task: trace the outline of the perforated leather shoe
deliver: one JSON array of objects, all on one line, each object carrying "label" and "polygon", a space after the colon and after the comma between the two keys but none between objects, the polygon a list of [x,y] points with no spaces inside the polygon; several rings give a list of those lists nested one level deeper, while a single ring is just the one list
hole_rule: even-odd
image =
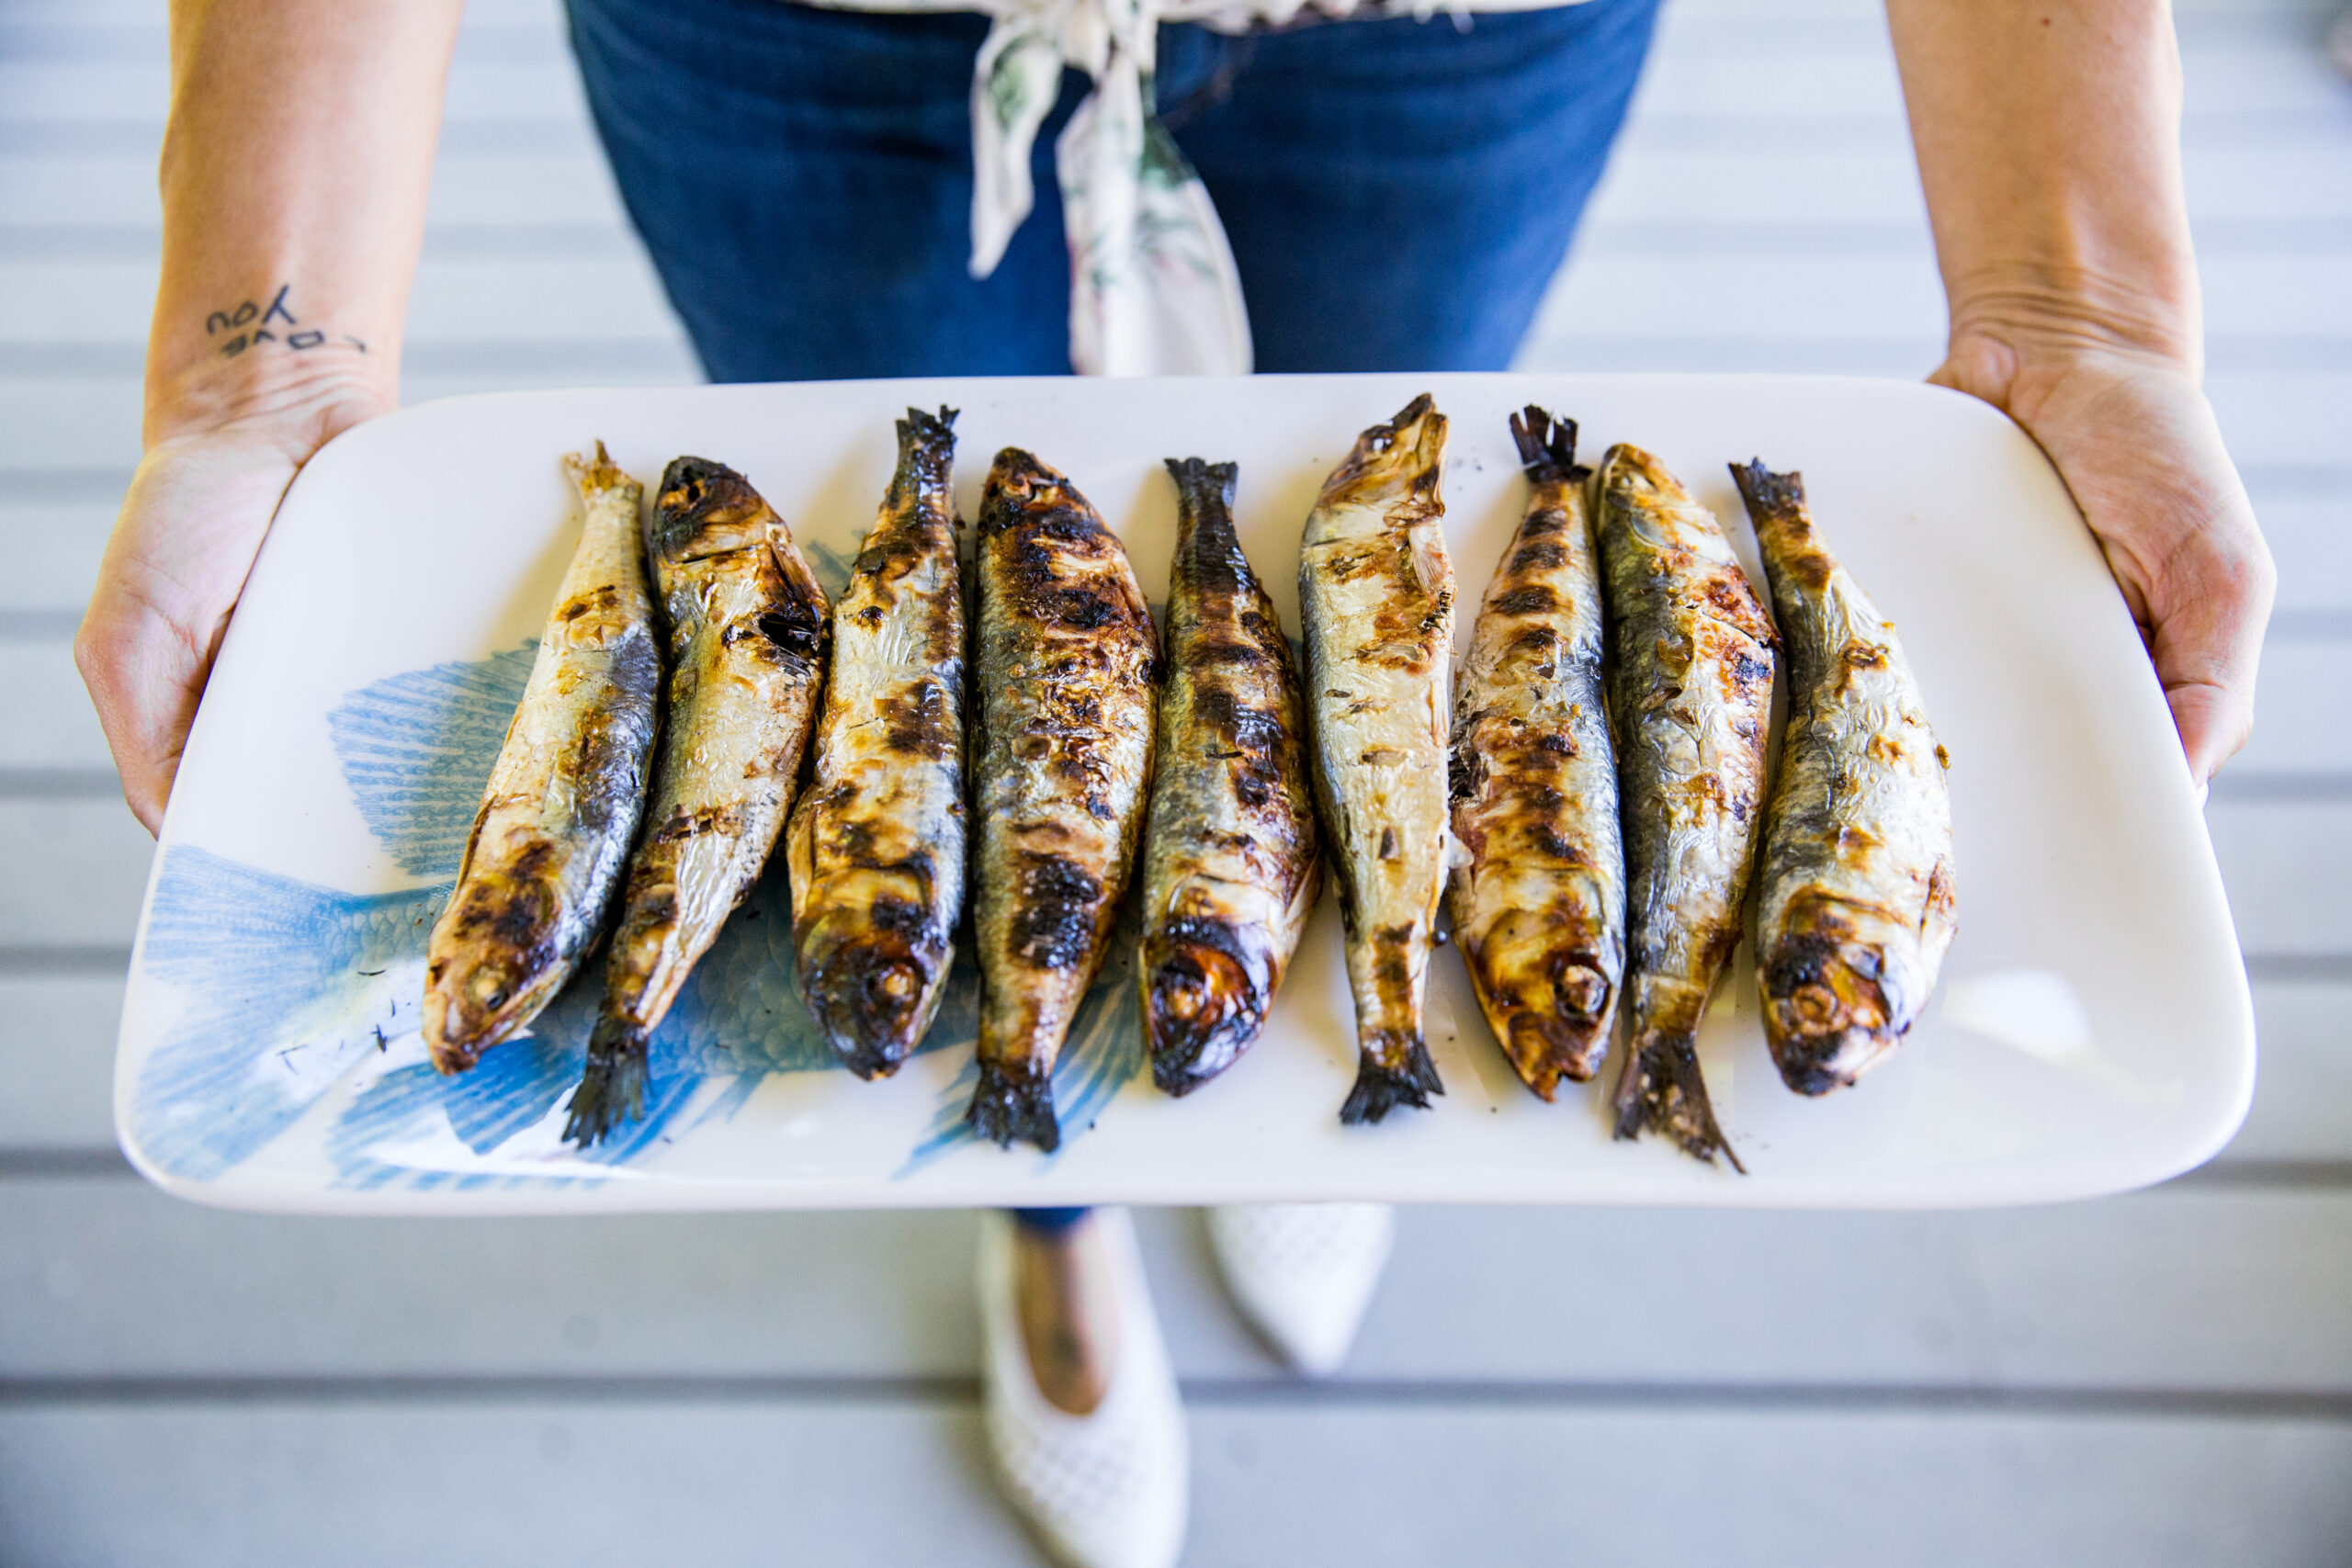
[{"label": "perforated leather shoe", "polygon": [[1394,1211],[1386,1205],[1354,1203],[1229,1205],[1206,1212],[1211,1245],[1228,1291],[1246,1319],[1295,1370],[1310,1377],[1336,1372],[1346,1358],[1394,1247]]},{"label": "perforated leather shoe", "polygon": [[1124,1209],[1098,1209],[1091,1217],[1112,1272],[1119,1318],[1114,1364],[1102,1400],[1089,1416],[1075,1416],[1056,1407],[1040,1392],[1028,1360],[1015,1293],[1014,1221],[999,1211],[981,1215],[978,1275],[984,1347],[984,1415],[987,1440],[1005,1494],[1054,1559],[1070,1568],[1171,1568],[1182,1550],[1189,1493],[1188,1440],[1179,1393],[1149,1295],[1131,1224]]}]

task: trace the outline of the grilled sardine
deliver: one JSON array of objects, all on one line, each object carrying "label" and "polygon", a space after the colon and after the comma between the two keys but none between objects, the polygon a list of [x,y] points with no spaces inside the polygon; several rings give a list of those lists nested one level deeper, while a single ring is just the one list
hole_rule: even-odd
[{"label": "grilled sardine", "polygon": [[1164,627],[1165,684],[1159,703],[1156,765],[1144,852],[1139,1004],[1156,1083],[1170,1095],[1184,1095],[1226,1069],[1258,1035],[1320,886],[1297,676],[1276,612],[1238,545],[1231,512],[1237,467],[1169,458],[1179,498],[1178,532]]},{"label": "grilled sardine", "polygon": [[1447,741],[1454,583],[1441,529],[1440,479],[1447,425],[1425,393],[1386,423],[1368,428],[1325,483],[1304,529],[1299,582],[1315,786],[1328,852],[1340,887],[1360,1054],[1359,1075],[1340,1113],[1342,1122],[1379,1122],[1398,1102],[1426,1108],[1428,1094],[1443,1092],[1423,1036],[1426,981],[1448,854]]},{"label": "grilled sardine", "polygon": [[1722,1154],[1740,1168],[1716,1122],[1701,1074],[1694,1038],[1713,983],[1736,945],[1762,791],[1776,635],[1770,615],[1742,571],[1721,524],[1650,454],[1622,445],[1606,454],[1600,477],[1598,536],[1604,569],[1613,660],[1610,695],[1618,743],[1628,878],[1630,1044],[1615,1096],[1617,1137],[1660,1130],[1702,1160]]},{"label": "grilled sardine", "polygon": [[443,1073],[469,1069],[483,1050],[523,1031],[565,983],[597,934],[640,819],[660,715],[661,660],[639,531],[640,485],[610,462],[600,442],[594,457],[568,457],[564,464],[579,491],[585,516],[580,540],[540,639],[529,679],[490,778],[452,896],[431,931],[422,1029],[434,1063]]},{"label": "grilled sardine", "polygon": [[978,1079],[967,1121],[981,1135],[1006,1145],[1018,1137],[1050,1151],[1059,1144],[1050,1075],[1077,1009],[1101,963],[1134,862],[1152,764],[1156,648],[1150,616],[1122,544],[1067,479],[1025,452],[1009,447],[998,455],[984,490],[978,542],[979,736],[973,785],[977,844],[973,891],[981,996],[978,1054]]},{"label": "grilled sardine", "polygon": [[1525,513],[1484,596],[1462,675],[1453,731],[1453,822],[1468,859],[1455,869],[1450,892],[1454,933],[1484,1013],[1521,1077],[1544,1100],[1552,1100],[1560,1077],[1587,1081],[1607,1052],[1623,970],[1625,895],[1616,770],[1603,686],[1604,626],[1599,562],[1584,491],[1590,470],[1574,462],[1575,425],[1532,406],[1510,422],[1532,488]]},{"label": "grilled sardine", "polygon": [[1806,510],[1801,474],[1770,474],[1759,461],[1732,469],[1754,523],[1780,625],[1786,638],[1791,705],[1776,779],[1763,824],[1758,969],[1767,1039],[1785,1083],[1799,1093],[1815,1096],[1847,1084],[1886,1056],[1920,1015],[1955,930],[1956,906],[1947,766],[1894,627],[1821,542]]},{"label": "grilled sardine", "polygon": [[951,959],[951,936],[961,911],[965,877],[964,691],[966,637],[951,485],[954,410],[933,416],[913,408],[898,424],[899,466],[834,615],[830,679],[815,745],[814,778],[791,818],[786,840],[799,983],[810,1014],[842,1061],[865,1078],[887,1076],[915,1048],[935,1014]]},{"label": "grilled sardine", "polygon": [[782,520],[741,474],[707,459],[680,457],[670,464],[646,529],[670,660],[663,731],[645,833],[632,858],[606,968],[605,995],[565,1134],[586,1146],[641,1112],[648,1039],[729,915],[753,886],[784,824],[815,714],[828,635],[828,602]]}]

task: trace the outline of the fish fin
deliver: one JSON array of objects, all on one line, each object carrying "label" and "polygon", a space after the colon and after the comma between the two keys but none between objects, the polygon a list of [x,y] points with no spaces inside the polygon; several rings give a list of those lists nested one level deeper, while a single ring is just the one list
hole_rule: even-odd
[{"label": "fish fin", "polygon": [[1443,1095],[1443,1088],[1424,1042],[1415,1038],[1405,1044],[1402,1066],[1393,1067],[1369,1055],[1361,1057],[1358,1077],[1340,1111],[1340,1119],[1343,1125],[1380,1122],[1399,1103],[1427,1110],[1429,1094]]},{"label": "fish fin", "polygon": [[943,404],[935,415],[924,410],[910,407],[903,422],[918,434],[927,439],[952,439],[953,427],[960,411],[947,407]]},{"label": "fish fin", "polygon": [[1197,505],[1203,502],[1220,502],[1228,509],[1234,499],[1238,483],[1238,464],[1230,461],[1214,463],[1198,457],[1182,458],[1168,457],[1163,460],[1182,496]]},{"label": "fish fin", "polygon": [[958,411],[942,405],[936,415],[910,406],[904,418],[896,423],[899,449],[899,471],[895,475],[886,507],[905,504],[912,496],[901,491],[901,481],[911,479],[920,486],[944,486],[950,482],[956,441],[953,425]]},{"label": "fish fin", "polygon": [[1712,1165],[1719,1153],[1738,1174],[1747,1174],[1717,1122],[1704,1083],[1692,1035],[1667,1034],[1640,1039],[1627,1055],[1614,1097],[1616,1139],[1634,1140],[1645,1131],[1660,1132],[1694,1157]]},{"label": "fish fin", "polygon": [[600,439],[594,442],[593,457],[585,453],[566,455],[561,461],[567,474],[583,492],[609,489],[631,483],[630,477],[610,459],[604,443]]},{"label": "fish fin", "polygon": [[1581,482],[1589,477],[1592,469],[1575,461],[1577,424],[1573,419],[1556,418],[1542,407],[1532,404],[1510,417],[1510,426],[1528,478],[1534,482]]},{"label": "fish fin", "polygon": [[625,1025],[608,1026],[601,1021],[591,1040],[583,1077],[573,1094],[563,1137],[587,1150],[624,1125],[642,1117],[647,1075],[647,1043],[643,1034]]},{"label": "fish fin", "polygon": [[965,1120],[978,1135],[1007,1148],[1018,1138],[1049,1153],[1057,1149],[1059,1137],[1050,1074],[1016,1074],[990,1062],[981,1061],[978,1084]]},{"label": "fish fin", "polygon": [[1759,523],[1767,517],[1800,521],[1806,512],[1802,472],[1775,473],[1769,470],[1758,457],[1745,465],[1728,465],[1752,519]]}]

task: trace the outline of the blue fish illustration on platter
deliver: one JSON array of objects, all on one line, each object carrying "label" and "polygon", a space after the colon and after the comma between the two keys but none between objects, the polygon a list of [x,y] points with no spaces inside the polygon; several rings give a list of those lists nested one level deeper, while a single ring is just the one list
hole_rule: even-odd
[{"label": "blue fish illustration on platter", "polygon": [[[163,1171],[194,1180],[216,1180],[325,1104],[324,1150],[340,1188],[460,1190],[594,1182],[712,1119],[731,1119],[771,1077],[842,1070],[805,1011],[796,981],[784,872],[778,863],[728,923],[650,1043],[645,1116],[586,1153],[560,1143],[560,1112],[580,1076],[602,976],[592,961],[523,1035],[490,1051],[471,1072],[445,1077],[424,1061],[417,1032],[426,939],[453,881],[481,793],[533,665],[535,643],[395,675],[349,693],[326,716],[334,754],[361,820],[415,887],[361,895],[300,881],[183,844],[168,850],[157,879],[142,958],[148,975],[176,988],[184,1003],[132,1086],[128,1111],[141,1152]],[[1055,1079],[1068,1138],[1079,1136],[1144,1066],[1125,940],[1119,942],[1082,1010]],[[962,953],[923,1051],[970,1049],[978,1032],[978,973]],[[908,1155],[903,1176],[971,1142],[960,1121],[973,1073],[968,1062],[942,1092],[932,1127]]]}]

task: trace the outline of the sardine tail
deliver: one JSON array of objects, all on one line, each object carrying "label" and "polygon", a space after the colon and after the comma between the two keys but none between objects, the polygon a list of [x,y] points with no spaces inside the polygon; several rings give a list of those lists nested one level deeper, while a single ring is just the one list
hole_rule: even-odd
[{"label": "sardine tail", "polygon": [[1342,1125],[1377,1123],[1400,1104],[1427,1110],[1430,1094],[1443,1095],[1443,1088],[1424,1042],[1416,1039],[1405,1043],[1401,1066],[1393,1067],[1368,1054],[1360,1059],[1359,1075],[1340,1111]]},{"label": "sardine tail", "polygon": [[952,444],[954,423],[960,411],[942,405],[935,414],[919,408],[910,407],[902,423],[918,437],[925,441],[946,441]]},{"label": "sardine tail", "polygon": [[900,459],[885,506],[908,504],[920,489],[943,487],[950,482],[956,441],[953,426],[957,412],[943,405],[935,415],[911,406],[897,423]]},{"label": "sardine tail", "polygon": [[1059,1137],[1050,1075],[1016,1073],[983,1060],[979,1065],[979,1078],[965,1119],[978,1135],[1006,1148],[1018,1139],[1050,1153],[1057,1149]]},{"label": "sardine tail", "polygon": [[590,1042],[586,1067],[572,1098],[563,1136],[584,1150],[603,1141],[616,1130],[642,1117],[647,1075],[647,1043],[644,1035],[628,1027],[600,1024]]},{"label": "sardine tail", "polygon": [[1739,1174],[1747,1173],[1716,1121],[1702,1077],[1691,1035],[1669,1034],[1640,1039],[1627,1055],[1614,1097],[1616,1139],[1634,1140],[1646,1130],[1664,1134],[1691,1156],[1712,1164],[1719,1154]]},{"label": "sardine tail", "polygon": [[1230,508],[1238,487],[1238,464],[1229,461],[1214,463],[1198,457],[1182,458],[1168,457],[1163,461],[1178,489],[1181,501],[1190,505],[1218,504]]},{"label": "sardine tail", "polygon": [[1729,468],[1752,519],[1759,523],[1769,517],[1795,518],[1804,514],[1805,502],[1802,472],[1775,473],[1768,469],[1759,457],[1746,465],[1733,464]]},{"label": "sardine tail", "polygon": [[1575,453],[1577,427],[1576,421],[1555,417],[1540,406],[1532,404],[1510,417],[1510,425],[1527,476],[1535,482],[1580,482],[1590,476],[1591,468],[1576,463]]},{"label": "sardine tail", "polygon": [[594,445],[593,456],[586,453],[568,455],[561,460],[566,472],[583,491],[604,490],[628,483],[628,475],[610,459],[604,443],[599,439]]}]

